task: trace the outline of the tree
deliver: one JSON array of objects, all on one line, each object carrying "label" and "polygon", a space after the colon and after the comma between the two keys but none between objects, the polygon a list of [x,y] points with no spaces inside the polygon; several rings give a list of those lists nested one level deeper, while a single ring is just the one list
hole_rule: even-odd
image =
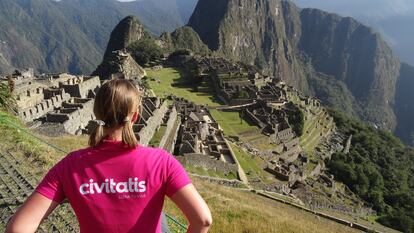
[{"label": "tree", "polygon": [[131,54],[132,56],[139,65],[143,66],[147,64],[152,61],[155,61],[161,59],[163,55],[163,51],[155,42],[152,38],[148,37],[147,37],[131,44],[127,49]]}]

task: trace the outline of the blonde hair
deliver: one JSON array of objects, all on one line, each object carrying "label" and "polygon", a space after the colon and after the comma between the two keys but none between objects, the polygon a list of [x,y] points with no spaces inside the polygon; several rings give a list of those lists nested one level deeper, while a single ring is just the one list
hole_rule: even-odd
[{"label": "blonde hair", "polygon": [[97,120],[101,121],[104,124],[100,124],[90,133],[89,144],[92,148],[98,145],[109,135],[105,135],[104,128],[110,128],[123,127],[122,132],[122,141],[130,147],[137,147],[138,142],[133,131],[133,123],[131,122],[130,115],[138,112],[141,106],[141,94],[137,88],[129,80],[121,79],[115,79],[105,83],[99,90],[95,98],[94,106],[93,110]]}]

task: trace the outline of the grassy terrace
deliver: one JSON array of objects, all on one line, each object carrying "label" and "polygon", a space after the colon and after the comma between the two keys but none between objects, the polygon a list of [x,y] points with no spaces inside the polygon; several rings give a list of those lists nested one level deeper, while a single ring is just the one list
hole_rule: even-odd
[{"label": "grassy terrace", "polygon": [[300,139],[301,146],[307,154],[312,154],[315,148],[320,142],[323,136],[325,136],[329,130],[333,127],[333,122],[326,119],[327,115],[323,112],[321,108],[312,108],[316,115],[309,113],[307,115],[308,119],[305,122],[303,134]]},{"label": "grassy terrace", "polygon": [[196,91],[194,89],[191,85],[187,85],[186,80],[182,79],[179,71],[175,69],[169,68],[165,68],[163,69],[154,71],[150,69],[146,70],[148,77],[156,79],[156,81],[149,81],[149,85],[156,95],[162,97],[167,96],[171,94],[190,100],[198,104],[204,104],[212,107],[216,106],[220,106],[220,104],[211,93],[211,88],[207,83],[204,87],[204,89],[200,89]]},{"label": "grassy terrace", "polygon": [[[171,68],[165,68],[157,71],[147,70],[148,77],[154,78],[154,81],[149,80],[149,85],[156,95],[161,97],[170,95],[171,94],[190,100],[197,104],[203,105],[207,105],[214,108],[222,105],[222,103],[213,95],[214,91],[210,82],[203,82],[199,88],[195,89],[194,85],[187,84],[188,82],[182,78],[180,73],[178,70]],[[212,115],[222,128],[226,135],[240,136],[241,133],[257,130],[257,127],[250,124],[244,120],[240,120],[239,113],[237,112],[227,112],[211,109],[210,111]]]},{"label": "grassy terrace", "polygon": [[263,164],[263,161],[259,160],[261,159],[257,157],[252,157],[252,156],[241,149],[237,147],[232,143],[230,145],[239,163],[249,179],[255,178],[259,178],[261,180],[265,183],[270,183],[274,182],[274,178],[268,173],[263,170],[259,165]]},{"label": "grassy terrace", "polygon": [[149,145],[149,146],[158,147],[161,140],[165,132],[167,127],[165,126],[160,126],[160,127],[154,135],[152,139],[150,140]]},{"label": "grassy terrace", "polygon": [[233,180],[233,179],[237,179],[237,174],[230,173],[226,175],[222,173],[217,172],[212,170],[205,169],[200,167],[186,166],[185,167],[185,168],[187,172],[197,174],[203,176],[213,177],[217,178]]}]

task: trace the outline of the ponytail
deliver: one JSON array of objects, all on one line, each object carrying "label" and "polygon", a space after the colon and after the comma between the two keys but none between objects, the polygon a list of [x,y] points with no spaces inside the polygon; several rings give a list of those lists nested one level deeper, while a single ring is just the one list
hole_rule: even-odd
[{"label": "ponytail", "polygon": [[90,127],[92,127],[90,134],[89,141],[89,146],[94,147],[101,143],[102,141],[106,136],[105,134],[104,136],[104,127],[105,123],[103,121],[97,120],[91,121],[94,125],[90,125]]},{"label": "ponytail", "polygon": [[123,143],[128,145],[131,147],[136,147],[138,144],[138,142],[135,136],[135,134],[133,130],[133,126],[129,118],[127,116],[127,120],[126,118],[125,123],[122,130],[122,137]]}]

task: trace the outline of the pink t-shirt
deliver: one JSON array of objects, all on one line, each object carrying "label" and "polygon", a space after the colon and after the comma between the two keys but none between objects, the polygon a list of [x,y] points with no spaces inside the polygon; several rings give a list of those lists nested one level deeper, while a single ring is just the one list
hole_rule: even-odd
[{"label": "pink t-shirt", "polygon": [[139,146],[134,149],[130,149],[120,142],[106,140],[94,148],[88,148],[70,153],[51,169],[36,189],[37,192],[54,201],[62,202],[66,197],[74,210],[79,222],[81,233],[92,232],[161,232],[160,217],[165,195],[171,197],[177,191],[191,182],[183,167],[172,155],[161,149]]}]

